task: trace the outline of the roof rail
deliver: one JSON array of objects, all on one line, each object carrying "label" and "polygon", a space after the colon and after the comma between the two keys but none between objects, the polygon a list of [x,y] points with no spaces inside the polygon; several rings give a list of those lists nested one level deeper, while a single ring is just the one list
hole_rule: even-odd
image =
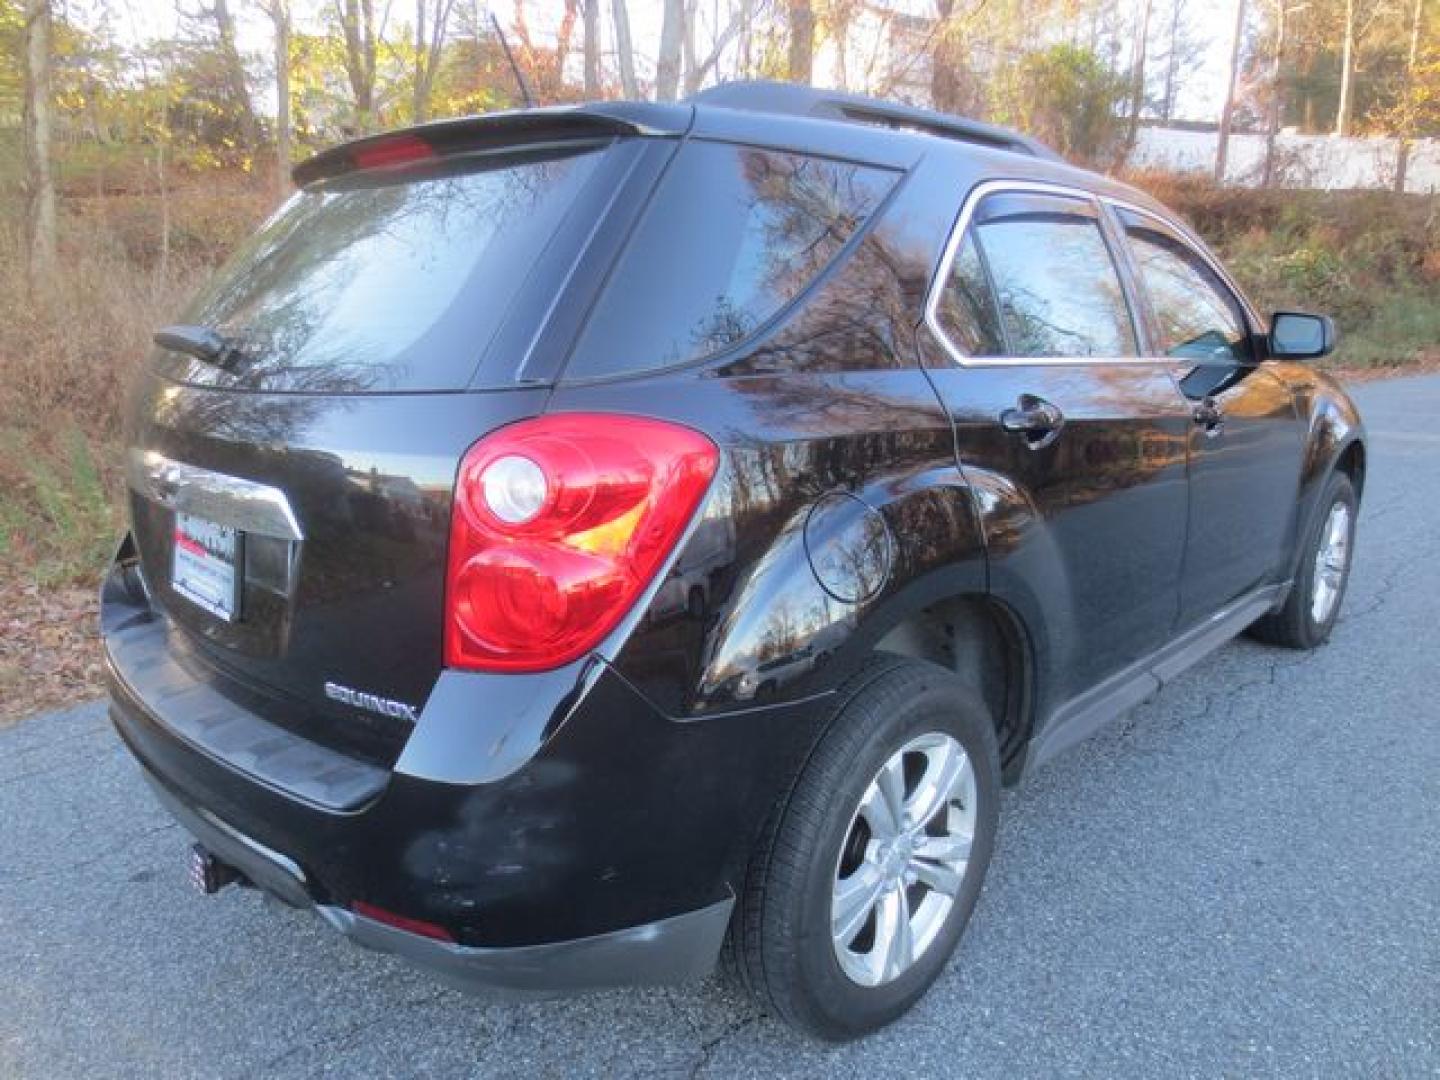
[{"label": "roof rail", "polygon": [[1057,161],[1062,160],[1058,154],[1042,142],[1008,129],[932,110],[898,104],[857,95],[796,84],[759,80],[723,83],[688,98],[693,103],[754,112],[789,114],[915,130],[934,135]]}]

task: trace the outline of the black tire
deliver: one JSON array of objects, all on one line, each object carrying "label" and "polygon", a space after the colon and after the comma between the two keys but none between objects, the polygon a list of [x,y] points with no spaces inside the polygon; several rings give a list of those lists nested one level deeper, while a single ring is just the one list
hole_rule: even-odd
[{"label": "black tire", "polygon": [[[763,1007],[800,1029],[827,1040],[840,1041],[862,1036],[898,1018],[918,1000],[942,971],[974,909],[992,853],[998,819],[1000,767],[994,724],[982,700],[957,678],[937,665],[883,656],[861,671],[841,692],[841,703],[802,769],[788,798],[778,807],[755,850],[731,926],[726,965]],[[842,845],[847,842],[858,803],[883,765],[914,737],[941,732],[957,740],[973,764],[976,817],[971,852],[953,903],[932,942],[901,975],[874,987],[851,980],[840,965],[830,928],[831,902]]]},{"label": "black tire", "polygon": [[[1353,485],[1347,475],[1336,471],[1327,481],[1317,505],[1317,512],[1304,539],[1293,585],[1282,608],[1261,618],[1248,629],[1252,637],[1268,644],[1303,650],[1316,648],[1328,639],[1341,611],[1352,565],[1358,502]],[[1348,508],[1348,553],[1337,595],[1326,616],[1318,620],[1313,616],[1312,607],[1317,585],[1316,562],[1326,531],[1331,509],[1341,504]]]}]

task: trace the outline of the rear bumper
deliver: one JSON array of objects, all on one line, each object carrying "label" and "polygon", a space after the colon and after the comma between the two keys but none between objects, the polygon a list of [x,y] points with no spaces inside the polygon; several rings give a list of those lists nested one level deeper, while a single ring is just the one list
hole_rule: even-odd
[{"label": "rear bumper", "polygon": [[[115,726],[171,814],[216,855],[278,898],[314,912],[359,943],[401,955],[459,985],[528,994],[680,981],[702,975],[714,965],[751,843],[810,738],[809,715],[787,705],[689,723],[668,719],[603,661],[540,687],[452,671],[441,678],[395,766],[331,760],[338,750],[305,740],[189,654],[164,616],[116,593],[111,581],[102,600],[102,623]],[[358,901],[444,928],[455,943],[422,937],[354,913]]]},{"label": "rear bumper", "polygon": [[544,996],[616,986],[677,983],[701,977],[712,969],[729,921],[733,900],[727,899],[693,912],[583,938],[526,946],[486,948],[439,941],[393,927],[334,904],[315,904],[303,869],[292,860],[240,832],[202,808],[191,806],[147,769],[142,771],[162,806],[214,855],[243,873],[250,882],[291,905],[313,910],[330,926],[364,947],[400,956],[459,989],[501,996]]}]

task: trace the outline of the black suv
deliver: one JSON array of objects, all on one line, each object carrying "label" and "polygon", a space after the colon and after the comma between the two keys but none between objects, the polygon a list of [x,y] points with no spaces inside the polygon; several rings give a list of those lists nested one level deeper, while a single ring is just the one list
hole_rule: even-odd
[{"label": "black suv", "polygon": [[1329,320],[1290,312],[1262,320],[1195,236],[1154,201],[1009,132],[948,116],[789,86],[733,83],[677,105],[602,104],[460,119],[360,140],[320,154],[294,170],[299,189],[169,329],[133,390],[127,432],[130,527],[104,585],[102,618],[116,725],[163,803],[197,839],[191,867],[204,890],[238,879],[316,912],[338,931],[465,985],[527,993],[679,980],[707,973],[724,951],[751,992],[788,1021],[826,1038],[854,1037],[899,1016],[939,974],[973,910],[994,844],[1001,786],[1092,732],[1242,630],[1293,648],[1325,641],[1344,593],[1367,454],[1356,409],[1333,381],[1297,361],[1331,349]]}]

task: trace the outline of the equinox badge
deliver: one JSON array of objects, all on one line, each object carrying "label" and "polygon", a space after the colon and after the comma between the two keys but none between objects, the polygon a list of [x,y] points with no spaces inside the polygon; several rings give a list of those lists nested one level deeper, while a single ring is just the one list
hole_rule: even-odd
[{"label": "equinox badge", "polygon": [[324,686],[326,696],[339,702],[390,717],[408,720],[413,723],[417,722],[415,707],[406,703],[381,697],[327,681]]}]

